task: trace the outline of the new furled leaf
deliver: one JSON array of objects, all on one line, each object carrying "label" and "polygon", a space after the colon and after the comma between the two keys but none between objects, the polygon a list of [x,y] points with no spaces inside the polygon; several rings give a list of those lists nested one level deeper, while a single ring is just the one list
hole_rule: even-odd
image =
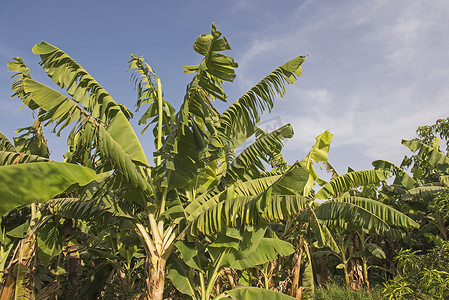
[{"label": "new furled leaf", "polygon": [[310,152],[308,154],[301,162],[304,166],[309,172],[309,177],[307,183],[304,188],[303,195],[308,196],[318,178],[318,176],[313,166],[313,163],[321,162],[326,163],[328,159],[328,154],[333,135],[328,131],[323,132],[323,133],[316,137],[316,141]]}]

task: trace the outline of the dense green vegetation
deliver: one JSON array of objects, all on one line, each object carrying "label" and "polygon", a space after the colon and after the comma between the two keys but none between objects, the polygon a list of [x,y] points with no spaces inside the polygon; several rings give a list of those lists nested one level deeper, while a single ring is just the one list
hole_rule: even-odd
[{"label": "dense green vegetation", "polygon": [[[377,299],[382,296],[391,299],[446,299],[449,295],[448,244],[447,240],[449,164],[447,150],[440,150],[440,138],[447,141],[449,120],[438,120],[435,125],[419,127],[417,139],[402,142],[414,153],[397,166],[385,160],[373,161],[374,169],[338,174],[327,160],[333,134],[326,131],[319,135],[307,156],[290,165],[282,157],[283,140],[293,137],[293,128],[288,124],[268,133],[257,127],[262,113],[272,109],[277,97],[282,97],[300,75],[305,56],[299,56],[278,67],[221,113],[214,108],[212,100],[226,101],[223,81],[234,81],[237,62],[221,52],[232,49],[213,23],[211,34],[199,36],[192,48],[204,58],[198,65],[184,67],[185,73],[193,75],[180,108],[176,110],[164,97],[161,82],[152,68],[140,57],[132,55],[128,66],[137,94],[136,112],[145,109],[138,123],[144,126],[142,133],[153,134],[156,151],[149,161],[129,121],[134,115],[122,104],[118,104],[94,78],[64,51],[44,42],[34,46],[32,52],[40,56],[43,69],[63,93],[33,80],[30,70],[18,56],[7,67],[13,74],[12,94],[36,113],[33,125],[19,130],[20,135],[10,140],[0,132],[0,299],[7,299],[263,299]],[[64,163],[51,160],[41,126],[52,126],[56,135],[69,130]],[[330,173],[328,181],[320,178],[314,169],[319,163]],[[252,136],[257,139],[242,151],[239,147]]]}]

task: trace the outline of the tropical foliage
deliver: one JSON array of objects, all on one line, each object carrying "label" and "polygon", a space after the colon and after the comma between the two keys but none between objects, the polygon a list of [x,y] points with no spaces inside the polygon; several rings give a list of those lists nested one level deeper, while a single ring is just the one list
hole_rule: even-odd
[{"label": "tropical foliage", "polygon": [[[284,96],[288,85],[293,84],[301,74],[305,56],[296,57],[278,67],[220,113],[212,101],[228,101],[223,83],[234,81],[238,64],[226,53],[232,47],[213,23],[211,33],[199,36],[192,48],[203,58],[199,64],[183,67],[191,79],[178,111],[164,96],[162,83],[155,70],[142,58],[132,54],[128,70],[137,93],[136,112],[117,102],[86,70],[64,51],[45,42],[35,45],[32,51],[40,57],[43,70],[56,85],[52,88],[32,79],[30,70],[19,56],[7,65],[13,74],[12,95],[34,112],[33,125],[15,131],[19,135],[11,140],[0,132],[0,299],[184,299],[312,299],[319,296],[315,287],[328,284],[335,277],[340,277],[348,289],[370,289],[370,282],[378,283],[387,279],[384,295],[393,298],[415,291],[423,295],[448,296],[445,286],[447,271],[436,265],[415,276],[424,278],[424,286],[407,282],[407,269],[416,267],[418,259],[403,259],[405,253],[432,260],[447,239],[449,158],[439,150],[436,136],[447,138],[443,125],[419,130],[420,139],[402,142],[416,153],[398,166],[384,160],[373,161],[374,170],[353,171],[339,175],[327,160],[333,135],[327,131],[320,134],[307,156],[291,164],[282,157],[283,142],[295,134],[290,123],[268,133],[257,127],[264,112],[272,110],[278,97]],[[55,134],[67,136],[68,149],[63,162],[53,161],[43,131],[44,126],[50,126]],[[143,111],[137,123],[143,126],[141,134],[152,134],[155,148],[152,159],[148,159],[130,122],[138,111]],[[328,169],[330,179],[321,178],[315,168],[319,165]],[[397,252],[402,247],[416,252]],[[411,166],[413,177],[405,171]]]}]

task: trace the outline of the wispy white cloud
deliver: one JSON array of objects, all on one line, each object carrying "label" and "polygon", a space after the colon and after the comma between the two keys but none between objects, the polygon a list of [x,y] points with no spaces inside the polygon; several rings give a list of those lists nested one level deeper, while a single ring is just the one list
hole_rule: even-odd
[{"label": "wispy white cloud", "polygon": [[[327,6],[314,1],[310,1],[292,13],[289,29],[278,32],[267,33],[253,39],[250,49],[238,57],[242,67],[238,73],[243,91],[258,81],[254,74],[260,74],[263,67],[273,63],[273,67],[281,63],[280,58],[293,56],[297,49],[303,49],[311,54],[304,65],[304,73],[295,86],[290,88],[284,103],[280,102],[274,113],[282,116],[283,122],[291,122],[294,126],[296,135],[288,147],[302,149],[310,147],[314,137],[327,128],[336,136],[334,147],[352,146],[363,150],[363,154],[367,160],[382,158],[398,160],[403,153],[401,138],[412,138],[417,126],[432,123],[437,119],[449,116],[449,107],[447,103],[449,96],[449,52],[447,46],[449,35],[449,6],[442,1],[375,1],[365,2],[343,1]],[[285,27],[285,20],[279,20],[279,24],[269,24],[274,28]]]}]

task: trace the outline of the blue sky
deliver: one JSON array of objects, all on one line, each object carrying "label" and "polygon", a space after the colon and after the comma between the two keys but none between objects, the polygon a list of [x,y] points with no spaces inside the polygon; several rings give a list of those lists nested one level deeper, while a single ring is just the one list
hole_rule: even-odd
[{"label": "blue sky", "polygon": [[[303,66],[303,74],[294,86],[289,87],[287,96],[278,102],[272,114],[265,117],[262,127],[271,128],[276,125],[291,123],[295,131],[295,137],[287,142],[284,154],[290,163],[303,158],[313,144],[316,136],[327,129],[334,134],[329,160],[342,174],[349,165],[355,169],[370,169],[373,159],[386,159],[398,164],[409,150],[400,143],[402,138],[413,139],[417,127],[449,116],[449,2],[436,0],[360,1],[267,1],[263,0],[221,1],[27,1],[2,1],[0,5],[0,130],[12,139],[14,129],[31,125],[31,114],[27,108],[17,112],[21,105],[19,100],[10,98],[11,74],[6,71],[6,63],[16,56],[22,57],[30,69],[33,77],[56,89],[38,64],[39,58],[31,53],[32,46],[43,40],[64,50],[86,69],[116,100],[132,109],[137,97],[129,80],[130,74],[125,72],[131,52],[143,57],[154,68],[163,83],[165,98],[178,108],[191,76],[183,74],[182,65],[197,64],[201,58],[193,51],[192,46],[198,35],[209,33],[213,19],[233,49],[229,54],[240,64],[235,82],[226,86],[231,103],[279,65],[298,55],[309,54]],[[61,160],[65,151],[65,138],[58,139],[47,133],[53,160]],[[152,136],[145,135],[139,137],[148,152],[152,151]]]}]

